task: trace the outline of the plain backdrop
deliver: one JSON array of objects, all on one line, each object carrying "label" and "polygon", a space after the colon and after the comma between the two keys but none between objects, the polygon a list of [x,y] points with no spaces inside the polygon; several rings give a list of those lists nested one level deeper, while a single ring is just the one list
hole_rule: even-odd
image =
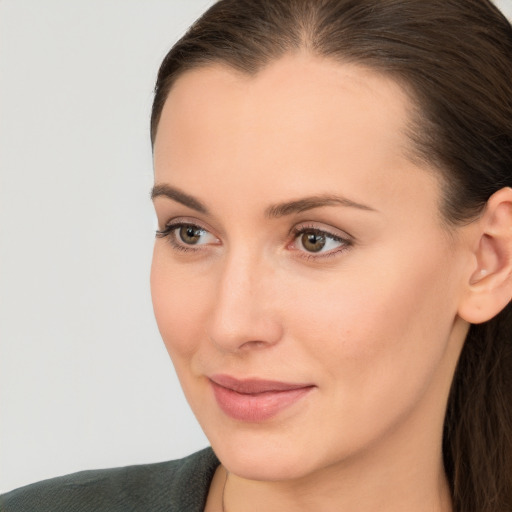
[{"label": "plain backdrop", "polygon": [[184,456],[208,444],[184,399],[153,317],[149,285],[149,274],[155,223],[149,192],[153,181],[149,126],[152,91],[159,64],[172,44],[212,1],[202,0],[0,0],[0,481],[0,489],[4,491],[40,479],[84,469],[157,461]]},{"label": "plain backdrop", "polygon": [[[154,321],[149,290],[149,271],[155,224],[149,193],[152,182],[152,164],[148,130],[152,90],[158,65],[171,45],[212,0],[0,0],[0,491],[5,491],[33,481],[80,470],[165,460],[183,456],[209,444],[185,402]],[[512,17],[512,0],[501,0],[498,4]]]}]

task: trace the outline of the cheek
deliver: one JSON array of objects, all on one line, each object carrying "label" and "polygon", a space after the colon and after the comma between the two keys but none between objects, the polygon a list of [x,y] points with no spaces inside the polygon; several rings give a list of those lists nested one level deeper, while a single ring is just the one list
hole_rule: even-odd
[{"label": "cheek", "polygon": [[[425,418],[440,415],[453,370],[445,359],[454,317],[453,304],[454,291],[449,276],[447,260],[431,258],[428,266],[413,266],[394,260],[383,252],[371,264],[365,260],[358,269],[349,264],[313,288],[310,283],[295,281],[296,299],[287,316],[288,335],[294,342],[295,356],[304,363],[319,384],[319,413],[311,417],[311,428],[321,430],[320,438],[332,441],[318,445],[318,454],[333,462],[337,457],[350,455],[380,439],[410,418],[420,424]],[[317,417],[323,417],[322,427],[317,425]]]},{"label": "cheek", "polygon": [[205,280],[198,279],[186,265],[173,265],[166,252],[166,248],[156,244],[154,251],[151,269],[151,292],[155,316],[160,333],[168,351],[175,365],[179,358],[189,359],[197,350],[201,339],[205,338],[204,325],[202,317],[209,295]]},{"label": "cheek", "polygon": [[[419,397],[433,379],[446,350],[456,312],[454,286],[450,276],[448,259],[418,249],[424,259],[420,259],[410,249],[404,261],[397,261],[395,252],[387,254],[383,251],[366,261],[358,260],[358,268],[349,265],[313,291],[307,286],[297,295],[308,298],[296,300],[288,324],[293,331],[290,335],[301,343],[306,359],[314,361],[328,390],[333,393],[342,405],[340,410],[374,417],[379,405],[394,403],[398,409],[408,407]],[[424,265],[418,265],[417,261],[429,261]],[[387,408],[390,414],[398,411]]]}]

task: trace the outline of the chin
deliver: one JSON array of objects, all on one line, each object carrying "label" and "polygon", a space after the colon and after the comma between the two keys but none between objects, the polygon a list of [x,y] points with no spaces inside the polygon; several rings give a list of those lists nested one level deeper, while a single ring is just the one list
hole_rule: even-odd
[{"label": "chin", "polygon": [[299,442],[289,436],[270,432],[262,428],[260,431],[244,432],[231,432],[231,435],[221,435],[217,429],[215,435],[209,437],[212,446],[217,456],[225,468],[231,473],[245,479],[261,481],[282,481],[299,479],[313,472],[321,466],[321,461],[312,445],[306,446],[304,442]]},{"label": "chin", "polygon": [[226,453],[215,450],[224,467],[231,473],[245,479],[259,481],[282,481],[299,479],[310,473],[312,468],[304,467],[304,460],[308,459],[296,453],[288,454],[282,452],[278,453],[270,453],[265,449],[261,449],[256,451],[245,448],[238,448],[240,449],[227,450]]}]

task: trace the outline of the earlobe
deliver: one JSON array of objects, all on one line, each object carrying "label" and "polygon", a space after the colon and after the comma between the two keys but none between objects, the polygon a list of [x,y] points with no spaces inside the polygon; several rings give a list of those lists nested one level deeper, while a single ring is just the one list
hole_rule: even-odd
[{"label": "earlobe", "polygon": [[499,313],[510,301],[512,297],[512,188],[508,187],[501,189],[491,196],[481,217],[478,221],[477,239],[474,247],[474,266],[468,280],[466,293],[459,307],[459,316],[470,323],[476,324],[488,321]]}]

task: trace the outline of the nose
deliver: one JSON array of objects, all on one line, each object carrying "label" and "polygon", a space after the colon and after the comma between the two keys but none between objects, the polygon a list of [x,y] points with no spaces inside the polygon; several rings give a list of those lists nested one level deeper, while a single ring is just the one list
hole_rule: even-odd
[{"label": "nose", "polygon": [[260,258],[234,254],[225,260],[222,271],[218,276],[215,299],[206,328],[209,339],[216,345],[219,350],[226,352],[234,352],[260,349],[274,345],[282,338],[283,331],[277,306],[276,284],[273,269]]}]

